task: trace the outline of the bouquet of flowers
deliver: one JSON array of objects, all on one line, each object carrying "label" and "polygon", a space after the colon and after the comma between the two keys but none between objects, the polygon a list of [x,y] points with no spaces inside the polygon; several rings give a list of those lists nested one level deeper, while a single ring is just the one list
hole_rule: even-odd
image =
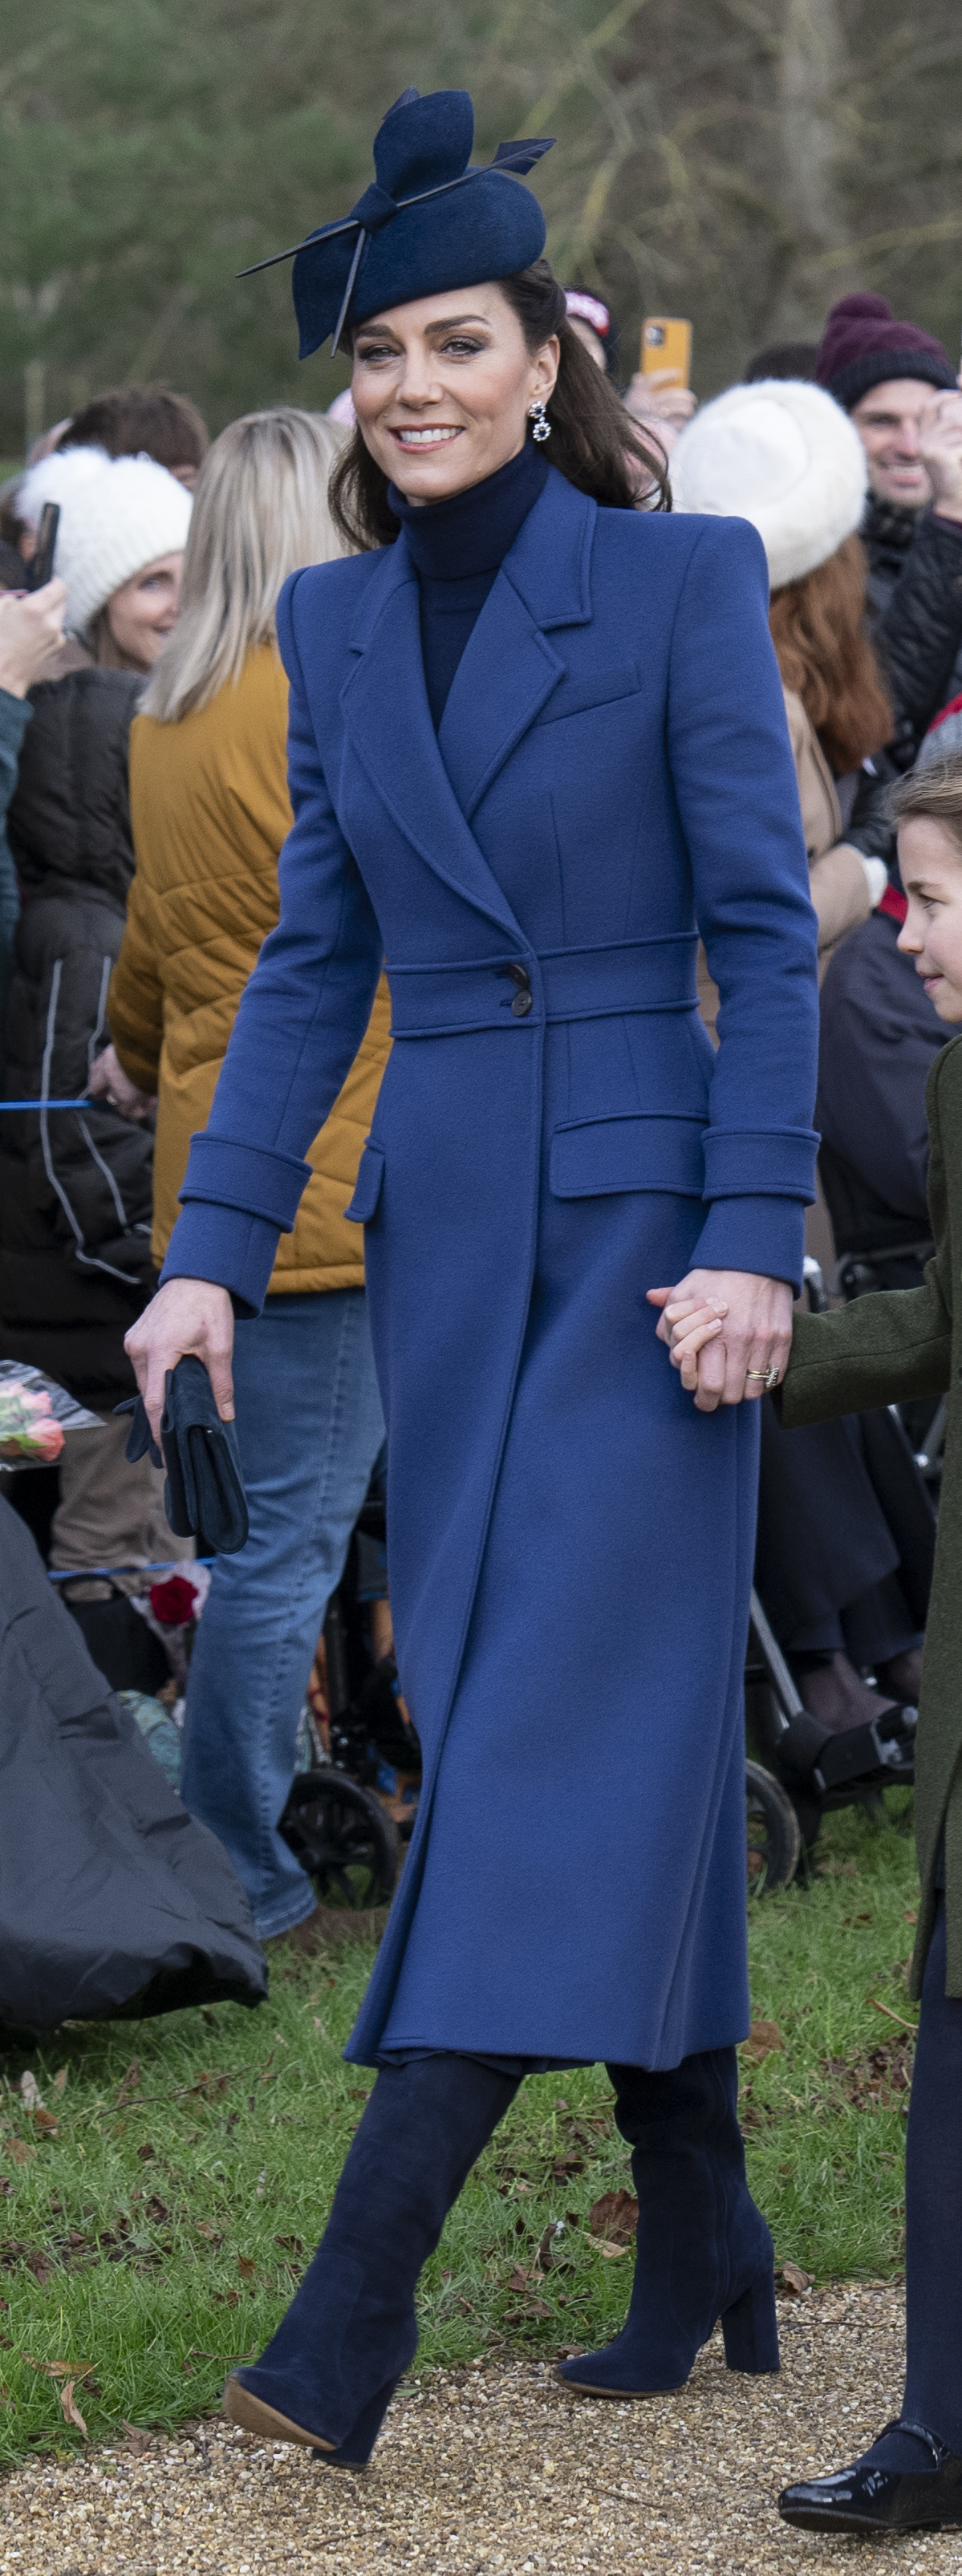
[{"label": "bouquet of flowers", "polygon": [[0,1362],[0,1466],[11,1468],[37,1467],[56,1463],[62,1452],[65,1432],[69,1429],[99,1427],[98,1417],[75,1402],[66,1391],[34,1367],[19,1362]]}]

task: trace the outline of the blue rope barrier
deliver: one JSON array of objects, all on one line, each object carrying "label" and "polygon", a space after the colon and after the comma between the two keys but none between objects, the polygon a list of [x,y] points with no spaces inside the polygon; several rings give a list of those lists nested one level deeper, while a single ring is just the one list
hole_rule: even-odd
[{"label": "blue rope barrier", "polygon": [[8,1100],[0,1101],[0,1112],[39,1110],[66,1110],[89,1109],[97,1106],[97,1102],[88,1096],[77,1099],[44,1099],[34,1098],[23,1100]]}]

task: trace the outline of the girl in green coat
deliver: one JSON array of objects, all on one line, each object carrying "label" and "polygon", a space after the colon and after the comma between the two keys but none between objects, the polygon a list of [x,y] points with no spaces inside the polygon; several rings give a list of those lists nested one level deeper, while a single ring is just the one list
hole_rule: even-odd
[{"label": "girl in green coat", "polygon": [[[956,1036],[935,1059],[927,1085],[930,1150],[929,1200],[936,1250],[920,1289],[868,1295],[829,1315],[796,1314],[790,1360],[779,1401],[784,1427],[952,1390],[916,1750],[916,1829],[922,1891],[911,1988],[921,2005],[907,2144],[907,2373],[901,2415],[851,2467],[836,2475],[787,2487],[778,2501],[783,2518],[799,2528],[862,2533],[962,2525],[962,1394],[962,1036]],[[962,758],[908,777],[890,800],[899,826],[899,860],[909,910],[897,945],[911,957],[941,1020],[962,1021]],[[698,1352],[724,1331],[724,1311],[670,1309],[672,1357],[702,1410],[718,1401],[699,1382]]]}]

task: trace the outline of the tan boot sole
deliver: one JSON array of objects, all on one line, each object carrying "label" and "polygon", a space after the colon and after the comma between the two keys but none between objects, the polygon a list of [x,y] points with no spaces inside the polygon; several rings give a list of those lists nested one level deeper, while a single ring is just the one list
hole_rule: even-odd
[{"label": "tan boot sole", "polygon": [[332,2453],[338,2446],[326,2441],[290,2420],[246,2389],[236,2377],[229,2377],[225,2387],[222,2412],[228,2420],[255,2435],[299,2443],[322,2453]]}]

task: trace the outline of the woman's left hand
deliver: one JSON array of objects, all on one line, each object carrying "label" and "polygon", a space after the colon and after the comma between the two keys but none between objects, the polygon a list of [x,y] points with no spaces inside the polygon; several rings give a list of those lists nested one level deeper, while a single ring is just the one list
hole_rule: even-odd
[{"label": "woman's left hand", "polygon": [[708,1411],[762,1395],[775,1370],[780,1381],[787,1363],[792,1333],[792,1288],[783,1281],[743,1271],[694,1270],[674,1287],[648,1290],[648,1302],[662,1309],[656,1333],[665,1342],[686,1390],[694,1394],[696,1409]]}]

